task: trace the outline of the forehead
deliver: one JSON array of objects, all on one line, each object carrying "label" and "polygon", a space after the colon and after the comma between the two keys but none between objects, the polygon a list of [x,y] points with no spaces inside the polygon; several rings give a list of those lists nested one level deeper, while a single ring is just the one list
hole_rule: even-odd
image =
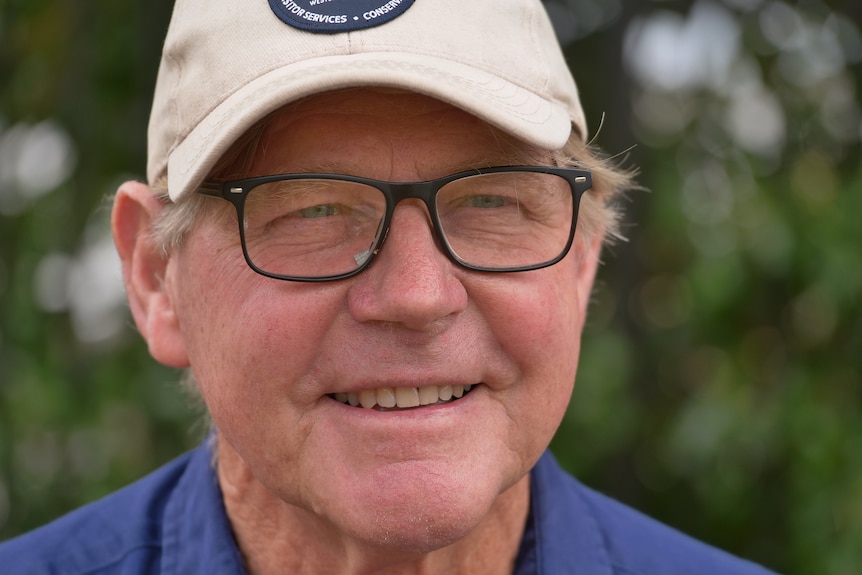
[{"label": "forehead", "polygon": [[285,107],[269,117],[262,127],[251,158],[249,175],[306,171],[333,171],[393,179],[402,169],[416,173],[408,179],[437,177],[456,170],[495,165],[547,163],[550,156],[548,152],[522,142],[467,113],[442,101],[411,92],[390,90],[355,89],[317,95]]}]

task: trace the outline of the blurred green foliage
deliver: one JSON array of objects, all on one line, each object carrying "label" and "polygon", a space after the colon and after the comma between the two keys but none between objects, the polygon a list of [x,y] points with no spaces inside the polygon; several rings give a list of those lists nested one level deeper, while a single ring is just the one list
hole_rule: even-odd
[{"label": "blurred green foliage", "polygon": [[[547,2],[578,81],[598,144],[641,168],[641,182],[651,191],[633,193],[626,205],[628,239],[606,253],[583,345],[582,364],[572,406],[552,447],[563,463],[589,484],[691,534],[788,574],[849,575],[862,570],[862,230],[856,221],[862,210],[860,5],[855,1],[700,0],[696,2],[556,0]],[[200,440],[199,413],[179,391],[178,374],[152,362],[129,320],[107,234],[107,198],[122,179],[144,174],[146,115],[171,3],[142,3],[0,0],[0,539],[23,532],[134,480]]]}]

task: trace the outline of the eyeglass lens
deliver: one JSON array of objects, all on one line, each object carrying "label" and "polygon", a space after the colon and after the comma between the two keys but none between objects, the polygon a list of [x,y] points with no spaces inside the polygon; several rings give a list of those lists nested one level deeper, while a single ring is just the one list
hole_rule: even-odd
[{"label": "eyeglass lens", "polygon": [[[312,278],[347,274],[364,265],[378,244],[387,212],[387,198],[383,191],[369,184],[322,178],[309,179],[289,179],[260,184],[248,192],[244,209],[244,238],[248,258],[257,268],[270,274]],[[453,256],[468,266],[492,269],[528,267],[554,260],[566,248],[573,222],[573,196],[568,181],[557,175],[534,172],[499,172],[462,177],[439,188],[434,207],[438,231]]]}]

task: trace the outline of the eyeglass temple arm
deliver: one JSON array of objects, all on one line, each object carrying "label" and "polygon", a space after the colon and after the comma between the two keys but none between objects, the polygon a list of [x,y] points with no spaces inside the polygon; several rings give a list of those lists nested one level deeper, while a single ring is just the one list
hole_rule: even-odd
[{"label": "eyeglass temple arm", "polygon": [[197,192],[208,196],[223,197],[222,184],[217,182],[203,182],[198,188]]}]

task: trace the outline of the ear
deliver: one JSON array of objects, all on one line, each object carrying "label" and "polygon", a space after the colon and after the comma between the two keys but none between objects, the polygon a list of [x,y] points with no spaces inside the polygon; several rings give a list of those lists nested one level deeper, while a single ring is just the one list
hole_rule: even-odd
[{"label": "ear", "polygon": [[581,236],[576,238],[577,264],[576,288],[578,293],[578,300],[581,322],[585,322],[594,282],[600,259],[603,242],[603,233],[592,233],[589,238]]},{"label": "ear", "polygon": [[152,236],[152,224],[165,205],[151,193],[150,187],[138,182],[126,182],[119,188],[114,201],[111,223],[114,241],[122,263],[123,278],[133,318],[140,332],[148,344],[150,354],[158,361],[168,366],[181,368],[189,366],[184,343],[167,276],[169,269],[170,255],[164,254]]}]

